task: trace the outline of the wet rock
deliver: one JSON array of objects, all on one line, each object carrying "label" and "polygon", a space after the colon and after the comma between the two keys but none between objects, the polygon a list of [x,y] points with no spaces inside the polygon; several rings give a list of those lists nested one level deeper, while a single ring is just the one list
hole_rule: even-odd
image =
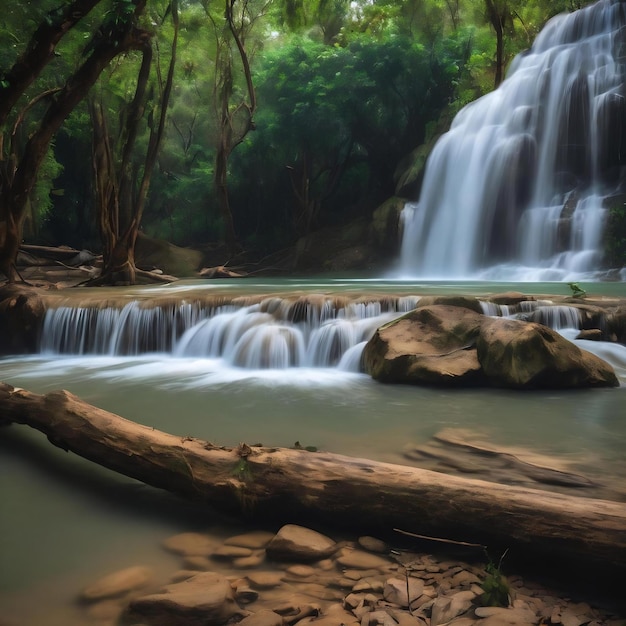
[{"label": "wet rock", "polygon": [[252,549],[243,547],[231,545],[222,545],[213,551],[211,558],[218,560],[232,560],[236,558],[249,557],[253,555]]},{"label": "wet rock", "polygon": [[171,552],[186,556],[210,556],[214,551],[217,544],[215,540],[207,535],[193,532],[179,534],[166,539],[163,544],[164,548]]},{"label": "wet rock", "polygon": [[387,613],[388,612],[382,610],[378,610],[366,614],[362,617],[361,622],[361,626],[398,626],[392,616]]},{"label": "wet rock", "polygon": [[387,544],[383,541],[374,537],[367,536],[363,536],[358,538],[357,543],[365,550],[372,552],[383,554],[387,553],[389,549]]},{"label": "wet rock", "polygon": [[475,311],[455,306],[435,305],[421,307],[378,329],[363,350],[363,365],[366,372],[380,382],[457,386],[485,384],[474,346],[483,316]]},{"label": "wet rock", "polygon": [[267,545],[266,551],[269,558],[280,561],[292,561],[311,562],[327,558],[334,553],[337,547],[335,541],[313,530],[297,525],[290,524],[282,527]]},{"label": "wet rock", "polygon": [[266,551],[262,550],[245,557],[241,557],[237,558],[232,561],[233,566],[242,569],[254,568],[257,567],[263,563],[265,559],[265,552]]},{"label": "wet rock", "polygon": [[537,617],[533,612],[511,608],[487,607],[480,607],[475,610],[476,615],[483,618],[480,622],[480,626],[534,626],[537,622]]},{"label": "wet rock", "polygon": [[246,577],[252,586],[259,589],[270,589],[280,585],[284,577],[283,572],[262,571],[253,572],[247,573]]},{"label": "wet rock", "polygon": [[129,592],[143,587],[149,583],[152,577],[152,572],[149,568],[140,566],[134,566],[115,572],[104,577],[84,589],[81,594],[81,599],[88,602],[98,601],[103,599],[116,597],[127,594]]},{"label": "wet rock", "polygon": [[239,626],[282,626],[283,622],[282,616],[270,610],[264,609],[244,618],[239,624]]},{"label": "wet rock", "polygon": [[388,602],[395,604],[399,606],[408,608],[409,604],[421,597],[424,590],[424,582],[420,579],[411,576],[407,578],[390,578],[385,583],[383,594],[384,599]]},{"label": "wet rock", "polygon": [[208,571],[213,569],[211,560],[209,558],[202,556],[189,556],[184,559],[183,564],[186,569],[198,571]]},{"label": "wet rock", "polygon": [[519,388],[557,388],[612,387],[620,385],[611,366],[595,355],[583,350],[553,330],[540,324],[518,320],[487,318],[483,322],[477,344],[478,359],[488,379],[496,386]]},{"label": "wet rock", "polygon": [[305,565],[294,565],[287,568],[286,572],[291,575],[300,578],[310,577],[310,576],[314,575],[316,570],[312,567]]},{"label": "wet rock", "polygon": [[433,601],[431,616],[431,626],[437,626],[446,623],[470,610],[475,596],[471,591],[462,591],[448,597],[439,597]]},{"label": "wet rock", "polygon": [[225,577],[213,572],[200,573],[182,582],[169,585],[159,592],[132,600],[124,617],[125,624],[133,624],[139,622],[148,626],[220,626],[233,616],[246,614],[237,605],[232,587]]},{"label": "wet rock", "polygon": [[274,533],[263,531],[253,531],[251,532],[238,535],[227,538],[223,543],[228,546],[237,546],[243,548],[248,548],[252,550],[265,548],[274,536]]},{"label": "wet rock", "polygon": [[383,569],[388,568],[392,563],[387,559],[374,554],[355,549],[344,549],[341,554],[337,559],[337,563],[346,568],[367,570],[370,569]]}]

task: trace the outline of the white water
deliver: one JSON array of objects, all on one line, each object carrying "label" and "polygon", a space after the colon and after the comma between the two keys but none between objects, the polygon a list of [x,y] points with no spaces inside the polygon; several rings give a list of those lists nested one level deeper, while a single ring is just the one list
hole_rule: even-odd
[{"label": "white water", "polygon": [[618,57],[624,45],[625,5],[617,0],[603,0],[584,9],[552,18],[539,35],[530,51],[515,58],[507,78],[498,89],[460,110],[450,129],[437,143],[428,160],[419,202],[408,204],[404,211],[400,274],[436,278],[474,277],[489,280],[535,281],[568,281],[593,279],[602,265],[602,239],[606,218],[604,198],[624,190],[619,189],[621,128],[626,111],[624,100],[624,62]]}]

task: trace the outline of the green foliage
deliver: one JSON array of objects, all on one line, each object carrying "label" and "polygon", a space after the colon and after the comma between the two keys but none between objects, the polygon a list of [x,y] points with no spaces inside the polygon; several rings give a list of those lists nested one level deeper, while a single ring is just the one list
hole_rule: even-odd
[{"label": "green foliage", "polygon": [[605,251],[606,262],[610,268],[617,268],[626,266],[626,203],[621,203],[620,205],[610,208],[609,213],[608,222],[606,230]]},{"label": "green foliage", "polygon": [[510,589],[507,581],[501,571],[501,565],[506,553],[505,551],[500,560],[497,566],[487,554],[488,562],[485,568],[485,578],[481,585],[483,593],[480,597],[480,601],[483,606],[508,607],[510,598]]}]

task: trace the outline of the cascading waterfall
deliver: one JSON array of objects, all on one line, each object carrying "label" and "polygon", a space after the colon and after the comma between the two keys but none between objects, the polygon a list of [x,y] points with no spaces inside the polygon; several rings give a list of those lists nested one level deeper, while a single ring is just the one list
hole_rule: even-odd
[{"label": "cascading waterfall", "polygon": [[[187,302],[146,305],[134,300],[119,308],[111,306],[62,306],[48,309],[45,316],[40,348],[42,355],[129,357],[144,357],[163,363],[178,359],[246,370],[280,370],[300,368],[332,368],[346,372],[359,372],[362,349],[378,327],[419,306],[419,296],[388,297],[367,302],[338,302],[332,298],[314,296],[294,301],[276,297],[267,298],[255,303],[223,303]],[[480,300],[484,315],[517,318],[540,323],[558,330],[583,328],[580,308],[556,304],[549,300],[527,300],[507,306]]]},{"label": "cascading waterfall", "polygon": [[475,278],[491,280],[580,280],[594,277],[602,265],[602,241],[609,199],[624,192],[623,173],[626,162],[625,88],[626,60],[626,3],[619,0],[604,0],[574,13],[559,15],[548,22],[528,52],[517,57],[501,87],[460,110],[450,129],[437,143],[428,159],[419,203],[411,203],[404,209],[401,269],[402,275],[435,278]]},{"label": "cascading waterfall", "polygon": [[379,326],[414,308],[419,300],[418,296],[405,296],[381,301],[347,303],[339,307],[331,299],[293,302],[279,298],[268,298],[258,303],[246,305],[226,304],[219,306],[206,306],[201,303],[146,307],[137,302],[131,302],[122,307],[66,307],[50,308],[46,313],[39,351],[47,354],[133,356],[154,353],[180,358],[221,359],[229,366],[251,369],[281,369],[299,367],[337,368],[359,372],[360,354],[364,345]]}]

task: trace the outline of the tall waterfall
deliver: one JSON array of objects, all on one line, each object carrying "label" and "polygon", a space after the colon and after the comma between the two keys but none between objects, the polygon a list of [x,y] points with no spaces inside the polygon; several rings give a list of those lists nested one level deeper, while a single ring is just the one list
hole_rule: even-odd
[{"label": "tall waterfall", "polygon": [[409,204],[404,210],[401,270],[403,275],[437,278],[482,278],[490,280],[579,280],[592,277],[602,264],[602,240],[607,215],[606,198],[623,192],[623,168],[626,163],[626,114],[624,77],[626,73],[626,3],[619,0],[603,0],[582,10],[553,17],[538,36],[531,50],[516,57],[505,80],[499,88],[460,110],[450,129],[437,143],[428,160],[419,202]]}]

